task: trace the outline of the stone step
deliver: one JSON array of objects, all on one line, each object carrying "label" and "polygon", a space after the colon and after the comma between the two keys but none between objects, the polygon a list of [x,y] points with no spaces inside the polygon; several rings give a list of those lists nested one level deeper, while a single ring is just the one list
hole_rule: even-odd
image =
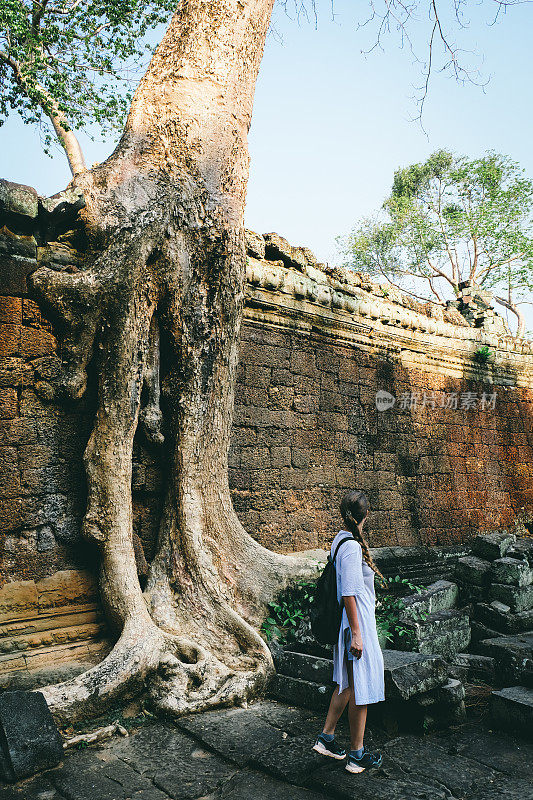
[{"label": "stone step", "polygon": [[458,595],[458,589],[457,584],[442,579],[431,584],[422,592],[402,598],[403,606],[399,614],[399,618],[401,622],[421,620],[423,615],[453,608],[456,603]]},{"label": "stone step", "polygon": [[510,607],[498,601],[494,601],[490,603],[479,603],[474,606],[474,619],[479,622],[486,625],[490,628],[506,634],[517,634],[533,629],[533,610],[516,613],[511,612]]},{"label": "stone step", "polygon": [[[274,662],[278,671],[270,686],[270,692],[279,699],[299,705],[300,703],[307,707],[309,702],[314,702],[322,697],[332,689],[333,661],[303,654],[275,649],[273,654]],[[387,649],[383,651],[386,697],[408,700],[416,695],[444,686],[448,680],[448,669],[446,663],[440,656],[406,652]]]},{"label": "stone step", "polygon": [[525,633],[514,636],[499,637],[481,641],[478,646],[484,655],[494,658],[497,665],[497,677],[503,682],[526,684],[533,686],[533,630]]},{"label": "stone step", "polygon": [[444,609],[427,615],[424,620],[419,622],[405,620],[404,625],[411,630],[412,634],[409,648],[424,654],[439,654],[447,658],[451,657],[456,653],[466,650],[469,644],[471,634],[469,617],[465,612],[455,609]]},{"label": "stone step", "polygon": [[533,688],[518,685],[492,692],[490,710],[493,726],[515,733],[519,733],[533,740]]},{"label": "stone step", "polygon": [[457,558],[466,555],[469,549],[467,545],[463,544],[449,547],[429,546],[388,547],[372,548],[372,555],[378,567],[385,576],[394,576],[398,574],[408,579],[415,584],[426,585],[439,579],[450,579],[453,574]]},{"label": "stone step", "polygon": [[278,673],[287,676],[314,683],[327,684],[331,683],[332,679],[333,664],[332,660],[328,659],[286,650],[280,648],[273,651],[273,656],[274,664]]},{"label": "stone step", "polygon": [[331,680],[326,684],[322,684],[311,682],[281,674],[275,673],[269,681],[267,692],[268,696],[285,703],[313,710],[323,710],[328,708],[334,686]]}]

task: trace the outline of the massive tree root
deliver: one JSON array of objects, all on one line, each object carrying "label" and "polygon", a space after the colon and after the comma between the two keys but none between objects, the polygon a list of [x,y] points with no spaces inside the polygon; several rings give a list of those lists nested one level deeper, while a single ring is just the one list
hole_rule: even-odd
[{"label": "massive tree root", "polygon": [[[82,533],[99,547],[101,597],[109,620],[120,636],[111,654],[93,669],[65,683],[42,690],[56,718],[65,720],[98,712],[122,695],[146,688],[156,708],[178,714],[218,705],[243,703],[263,688],[273,664],[267,647],[257,631],[268,602],[291,580],[315,572],[315,562],[306,556],[284,556],[266,550],[242,529],[232,506],[228,484],[227,457],[231,424],[239,326],[243,300],[244,246],[240,229],[231,242],[228,232],[186,234],[170,213],[150,223],[135,220],[128,230],[121,229],[83,271],[72,274],[41,267],[28,278],[32,293],[62,333],[63,368],[55,386],[59,396],[81,397],[87,385],[87,365],[92,358],[98,374],[98,400],[93,429],[84,456],[89,494]],[[138,580],[132,538],[131,472],[134,434],[140,421],[159,445],[165,439],[166,493],[157,549],[143,594]],[[159,404],[159,362],[166,387],[165,438],[161,430],[162,413]],[[145,385],[146,406],[140,407]]]}]

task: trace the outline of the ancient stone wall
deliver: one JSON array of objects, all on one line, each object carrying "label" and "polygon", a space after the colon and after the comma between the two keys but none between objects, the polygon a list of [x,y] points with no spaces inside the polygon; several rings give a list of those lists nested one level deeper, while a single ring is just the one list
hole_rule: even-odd
[{"label": "ancient stone wall", "polygon": [[[241,332],[240,361],[230,462],[230,483],[237,512],[248,531],[267,546],[280,551],[326,546],[340,524],[336,508],[344,490],[357,486],[368,492],[372,509],[367,531],[373,547],[401,545],[457,545],[478,531],[530,521],[533,517],[533,344],[511,339],[500,316],[487,309],[473,328],[457,308],[418,303],[359,274],[322,268],[306,248],[292,248],[282,237],[250,235],[245,314]],[[0,583],[1,647],[10,647],[19,622],[28,638],[19,641],[29,650],[55,638],[54,616],[41,601],[43,586],[65,586],[64,574],[94,574],[94,553],[79,537],[86,495],[82,459],[94,409],[94,381],[82,402],[61,407],[49,401],[50,386],[60,362],[60,340],[28,294],[25,276],[40,264],[73,271],[83,266],[83,234],[75,225],[81,199],[64,195],[49,199],[38,198],[34,190],[0,181]],[[153,553],[165,477],[163,456],[139,436],[134,449],[133,480],[134,528],[149,561]],[[70,628],[72,644],[94,641],[95,605],[69,622],[62,618],[95,601],[82,602],[69,595],[60,607],[61,626]],[[377,410],[376,393],[381,390],[397,398],[393,408]],[[476,362],[476,350],[485,343],[491,351],[488,363]],[[459,407],[445,408],[453,392]]]}]

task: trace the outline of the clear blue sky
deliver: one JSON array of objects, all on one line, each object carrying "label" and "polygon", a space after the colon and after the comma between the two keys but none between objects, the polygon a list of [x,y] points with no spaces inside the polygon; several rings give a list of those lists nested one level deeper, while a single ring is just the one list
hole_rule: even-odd
[{"label": "clear blue sky", "polygon": [[[278,231],[295,244],[310,246],[322,260],[336,261],[335,236],[348,233],[355,220],[377,209],[390,189],[394,169],[422,159],[441,146],[474,158],[490,148],[512,156],[533,177],[531,70],[533,58],[531,43],[533,8],[530,3],[511,8],[495,27],[488,25],[492,3],[473,7],[470,28],[454,35],[466,49],[476,51],[480,57],[465,55],[467,62],[480,67],[487,86],[461,85],[437,72],[433,78],[423,120],[427,136],[412,118],[416,113],[413,88],[421,82],[421,72],[407,48],[399,48],[397,35],[384,39],[384,50],[364,54],[374,41],[375,28],[356,29],[358,21],[364,20],[364,4],[346,0],[335,0],[336,21],[331,20],[329,0],[319,0],[319,23],[291,20],[277,7],[274,18],[275,34],[269,36],[258,83],[250,141],[252,163],[245,223],[259,232]],[[13,118],[0,131],[0,176],[34,186],[41,194],[51,194],[65,187],[70,175],[64,158],[58,150],[52,160],[41,154],[38,132]],[[112,150],[113,142],[84,142],[88,163],[103,160]],[[422,12],[419,25],[412,29],[417,52],[423,57],[427,27]]]}]

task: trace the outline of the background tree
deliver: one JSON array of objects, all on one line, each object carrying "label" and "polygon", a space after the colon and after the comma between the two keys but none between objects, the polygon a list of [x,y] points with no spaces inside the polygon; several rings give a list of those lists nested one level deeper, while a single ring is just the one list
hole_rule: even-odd
[{"label": "background tree", "polygon": [[[96,712],[123,693],[145,687],[155,706],[173,714],[244,701],[259,690],[273,667],[269,650],[257,631],[268,603],[289,581],[310,575],[315,568],[309,557],[280,555],[266,550],[243,530],[231,504],[227,467],[239,333],[244,297],[246,259],[243,223],[249,160],[247,144],[256,81],[274,0],[181,0],[135,92],[119,142],[107,160],[87,171],[73,129],[82,124],[119,122],[128,102],[108,80],[118,76],[124,59],[140,53],[138,38],[165,17],[167,1],[142,5],[135,0],[5,0],[0,7],[2,114],[15,109],[28,121],[50,121],[69,158],[74,178],[68,190],[83,197],[77,223],[85,230],[83,262],[77,272],[41,267],[27,278],[30,291],[61,337],[61,371],[55,383],[46,390],[50,399],[78,399],[86,392],[89,361],[97,384],[97,402],[92,431],[84,455],[88,496],[82,532],[99,549],[101,598],[118,637],[112,652],[99,665],[71,680],[42,690],[55,715],[67,719]],[[165,493],[157,546],[143,593],[138,581],[132,538],[132,448],[137,427],[141,424],[167,467]],[[390,10],[399,14],[400,31],[418,6],[386,1],[383,18],[390,23]],[[432,1],[428,21],[433,32],[439,16]]]},{"label": "background tree", "polygon": [[526,322],[519,307],[533,287],[533,182],[525,177],[523,170],[506,156],[491,152],[479,159],[470,160],[440,149],[425,161],[396,171],[391,194],[384,202],[380,213],[362,222],[343,243],[348,265],[383,277],[417,297],[424,296],[444,305],[446,297],[459,295],[461,282],[467,281],[494,292],[495,299],[517,316],[517,336],[523,336]]}]

